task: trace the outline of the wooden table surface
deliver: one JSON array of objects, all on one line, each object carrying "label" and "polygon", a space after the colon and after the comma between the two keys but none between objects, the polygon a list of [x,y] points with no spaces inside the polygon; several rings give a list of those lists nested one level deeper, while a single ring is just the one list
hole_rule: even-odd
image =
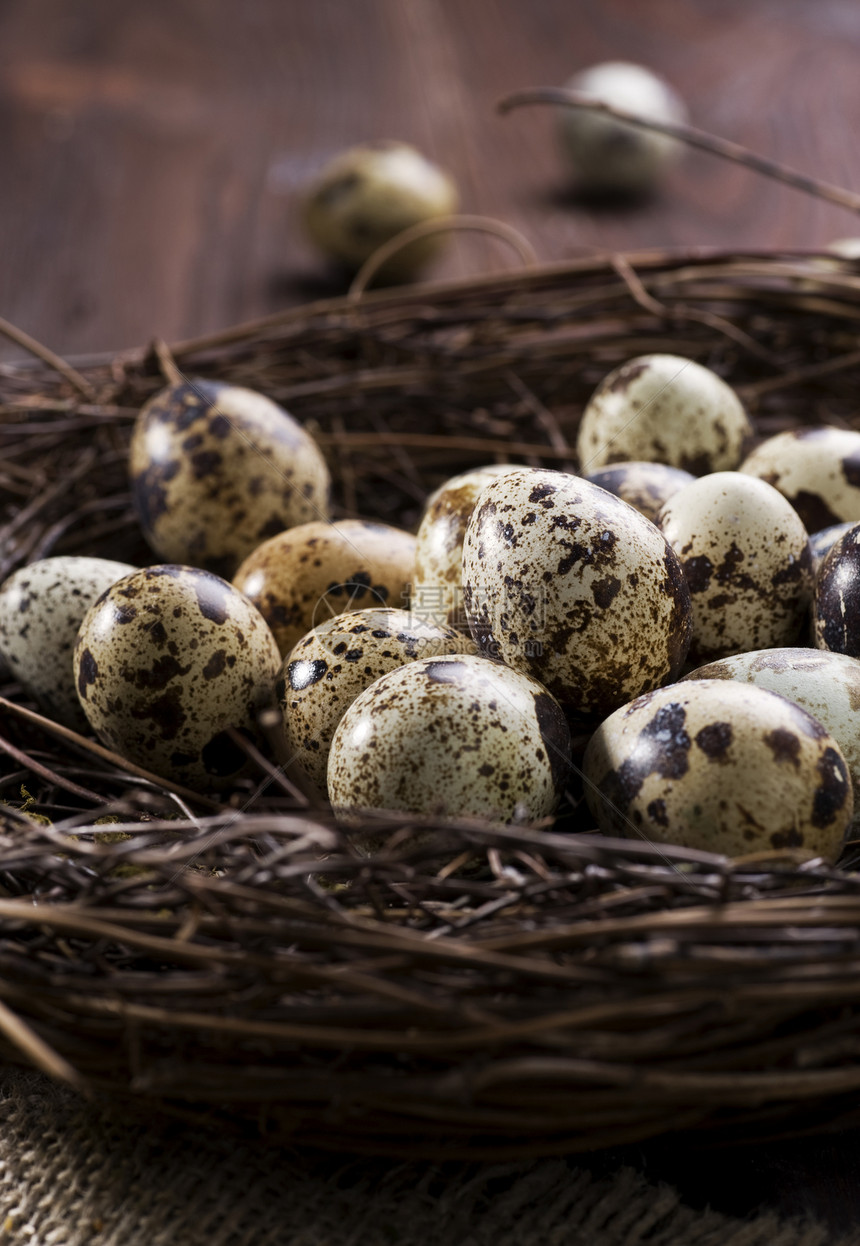
[{"label": "wooden table surface", "polygon": [[[860,230],[850,214],[702,153],[689,151],[660,194],[644,205],[598,209],[575,200],[557,155],[550,112],[532,108],[501,119],[494,104],[506,92],[532,85],[559,85],[576,70],[606,58],[639,60],[667,76],[688,102],[695,124],[823,178],[860,190],[860,73],[860,6],[853,0],[250,0],[150,0],[145,4],[117,4],[115,0],[6,0],[0,9],[0,238],[0,314],[60,352],[75,355],[202,333],[343,288],[343,279],[320,263],[297,225],[296,192],[330,155],[353,142],[389,137],[413,142],[450,171],[460,185],[463,210],[503,219],[526,235],[542,259],[558,259],[593,250],[699,245],[745,248],[813,248]],[[691,1202],[740,1213],[768,1203],[785,1211],[812,1210],[860,1236],[859,1138],[847,1135],[706,1156],[666,1142],[595,1160],[599,1166],[631,1159],[651,1176],[674,1181]],[[453,242],[431,276],[467,275],[518,262],[498,241],[463,237]]]}]

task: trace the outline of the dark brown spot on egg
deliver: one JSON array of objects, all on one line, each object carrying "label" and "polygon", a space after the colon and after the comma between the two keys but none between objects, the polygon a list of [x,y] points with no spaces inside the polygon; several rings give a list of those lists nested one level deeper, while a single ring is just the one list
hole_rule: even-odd
[{"label": "dark brown spot on egg", "polygon": [[706,555],[698,555],[681,561],[681,564],[690,592],[694,594],[706,591],[710,583],[714,568],[710,558]]},{"label": "dark brown spot on egg", "polygon": [[[287,670],[290,686],[295,691],[302,691],[322,680],[328,670],[328,663],[322,659],[299,660],[289,663]],[[343,645],[337,648],[346,648]]]},{"label": "dark brown spot on egg", "polygon": [[222,674],[226,668],[227,662],[227,656],[225,650],[218,650],[213,653],[204,667],[202,672],[203,676],[207,681],[215,678]]},{"label": "dark brown spot on egg", "polygon": [[667,815],[665,799],[659,798],[649,802],[646,810],[648,817],[657,825],[664,829],[668,828],[669,820]]},{"label": "dark brown spot on egg", "polygon": [[542,692],[535,695],[534,702],[539,731],[548,756],[555,792],[563,792],[569,780],[571,767],[570,754],[571,743],[569,730],[563,712],[553,698],[546,693]]},{"label": "dark brown spot on egg", "polygon": [[772,846],[775,850],[782,850],[802,847],[804,843],[804,839],[803,835],[795,826],[788,829],[772,833],[769,838]]},{"label": "dark brown spot on egg", "polygon": [[840,522],[841,517],[833,512],[825,499],[820,494],[805,490],[799,490],[788,498],[809,532],[815,532],[821,529],[834,525]]},{"label": "dark brown spot on egg", "polygon": [[851,783],[846,766],[842,758],[834,748],[828,746],[817,764],[819,781],[814,794],[811,820],[814,826],[821,828],[829,827],[845,807],[851,787]]},{"label": "dark brown spot on egg", "polygon": [[800,765],[800,752],[801,744],[799,739],[793,732],[783,728],[776,728],[763,736],[764,741],[773,754],[774,760],[778,763],[791,764],[797,769]]},{"label": "dark brown spot on egg", "polygon": [[190,664],[183,667],[173,655],[167,654],[157,658],[150,669],[140,668],[130,669],[124,672],[126,679],[140,690],[160,690],[166,687],[171,680],[184,676],[190,669]]},{"label": "dark brown spot on egg", "polygon": [[592,593],[596,604],[601,608],[605,609],[609,607],[619,592],[621,585],[620,580],[616,577],[606,577],[605,579],[595,582],[592,586]]},{"label": "dark brown spot on egg", "polygon": [[84,648],[79,663],[78,687],[81,698],[86,699],[88,686],[93,685],[98,680],[99,672],[97,661],[89,648]]},{"label": "dark brown spot on egg", "polygon": [[733,737],[732,725],[727,722],[715,722],[705,726],[696,734],[695,739],[696,744],[709,759],[722,764],[728,761],[727,751],[731,744]]},{"label": "dark brown spot on egg", "polygon": [[134,719],[151,723],[158,728],[159,738],[163,740],[175,739],[186,722],[187,716],[181,702],[182,690],[177,684],[166,690],[159,698],[130,708],[130,714]]}]

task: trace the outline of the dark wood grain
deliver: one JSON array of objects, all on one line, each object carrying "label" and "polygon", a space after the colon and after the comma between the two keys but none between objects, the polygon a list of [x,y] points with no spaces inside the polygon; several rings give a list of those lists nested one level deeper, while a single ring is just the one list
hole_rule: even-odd
[{"label": "dark wood grain", "polygon": [[[496,100],[519,87],[561,84],[577,69],[607,58],[637,59],[664,74],[687,99],[695,124],[830,181],[860,189],[860,73],[860,8],[854,0],[359,0],[152,0],[142,6],[106,0],[6,0],[0,9],[0,239],[0,314],[62,353],[77,354],[195,335],[343,288],[343,278],[318,261],[297,225],[296,196],[304,183],[333,153],[354,142],[388,136],[412,142],[451,171],[461,188],[463,210],[506,220],[527,236],[543,260],[606,249],[702,245],[734,248],[812,248],[860,230],[852,216],[699,152],[689,152],[657,197],[635,207],[594,208],[575,199],[557,154],[550,111],[535,109],[500,118]],[[673,1180],[691,1201],[739,1213],[766,1203],[786,1211],[813,1211],[860,1235],[860,1197],[854,1174],[860,1155],[860,1135],[845,1135],[712,1155],[664,1142],[624,1154],[652,1177]],[[464,275],[519,262],[496,241],[472,237],[454,240],[432,276]]]}]

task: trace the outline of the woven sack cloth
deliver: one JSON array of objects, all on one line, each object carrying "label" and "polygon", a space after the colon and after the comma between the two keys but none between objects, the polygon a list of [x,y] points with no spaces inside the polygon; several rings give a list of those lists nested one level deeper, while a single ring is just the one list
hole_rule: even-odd
[{"label": "woven sack cloth", "polygon": [[650,1184],[629,1166],[600,1179],[572,1161],[554,1159],[525,1164],[428,1164],[313,1156],[255,1141],[208,1133],[179,1121],[128,1119],[116,1105],[92,1105],[37,1074],[6,1070],[0,1078],[0,1243],[39,1246],[431,1246],[702,1246],[837,1246],[823,1225],[783,1221],[770,1212],[744,1221],[686,1207],[670,1186]]}]

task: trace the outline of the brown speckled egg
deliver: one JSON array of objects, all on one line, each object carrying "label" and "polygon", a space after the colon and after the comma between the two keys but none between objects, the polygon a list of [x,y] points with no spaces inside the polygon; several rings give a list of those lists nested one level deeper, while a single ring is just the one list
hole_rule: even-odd
[{"label": "brown speckled egg", "polygon": [[636,460],[654,461],[678,467],[698,476],[710,472],[734,468],[740,463],[746,441],[752,431],[747,415],[735,392],[711,370],[684,357],[658,354],[636,357],[612,371],[597,389],[583,412],[576,448],[583,474],[613,462]]},{"label": "brown speckled egg", "polygon": [[[320,251],[350,267],[357,268],[381,246],[411,226],[455,213],[458,199],[457,189],[449,176],[411,145],[387,139],[348,148],[334,157],[306,189],[302,203],[305,228]],[[385,278],[400,280],[413,277],[446,241],[441,232],[412,243],[391,257],[382,270]]]},{"label": "brown speckled egg", "polygon": [[619,497],[653,522],[665,502],[681,488],[696,479],[691,473],[662,463],[642,461],[634,461],[614,464],[589,474],[586,478],[591,482]]},{"label": "brown speckled egg", "polygon": [[93,557],[66,555],[37,561],[16,571],[0,586],[0,653],[14,676],[37,701],[49,717],[75,730],[87,731],[87,724],[78,700],[73,672],[72,655],[79,628],[89,606],[115,581],[135,570],[132,565]]},{"label": "brown speckled egg", "polygon": [[112,585],[91,607],[82,624],[75,649],[74,668],[81,705],[92,728],[103,743],[131,761],[169,779],[202,791],[228,785],[246,767],[247,754],[227,733],[231,727],[255,740],[258,710],[274,703],[274,688],[281,661],[273,637],[258,611],[228,583],[211,573],[183,566],[155,566],[138,571]]},{"label": "brown speckled egg", "polygon": [[560,472],[526,469],[493,481],[483,493],[469,523],[464,546],[464,597],[473,635],[484,652],[538,678],[569,712],[586,715],[605,714],[639,694],[677,676],[686,655],[690,634],[690,596],[677,559],[656,527],[623,501],[588,481]]},{"label": "brown speckled egg", "polygon": [[765,440],[742,463],[739,470],[767,481],[783,494],[797,511],[810,534],[844,521],[860,522],[860,432],[834,427],[821,426],[787,431]]},{"label": "brown speckled egg", "polygon": [[425,814],[474,815],[507,821],[515,817],[531,821],[553,812],[568,780],[570,739],[564,716],[556,702],[536,680],[478,656],[460,655],[421,659],[386,674],[366,689],[346,711],[335,733],[328,764],[328,788],[331,801],[341,815],[374,809],[401,810]]},{"label": "brown speckled egg", "polygon": [[[840,653],[824,652],[808,648],[773,648],[732,656],[699,668],[684,679],[733,679],[769,689],[795,702],[819,720],[837,741],[848,766],[854,792],[860,792],[860,660]],[[860,815],[860,808],[856,808],[855,817]]]},{"label": "brown speckled egg", "polygon": [[300,638],[314,626],[348,610],[381,606],[406,606],[414,571],[415,537],[404,531],[379,522],[349,519],[331,523],[309,523],[272,537],[244,560],[232,583],[256,605],[272,630],[283,657],[287,655]]},{"label": "brown speckled egg", "polygon": [[371,608],[341,614],[321,624],[301,639],[284,661],[278,684],[278,695],[284,714],[285,739],[290,756],[298,760],[318,787],[325,792],[327,763],[331,741],[340,719],[359,694],[382,675],[415,660],[456,653],[476,653],[473,640],[452,628],[435,626],[409,611],[396,608]]},{"label": "brown speckled egg", "polygon": [[822,560],[816,575],[813,598],[813,640],[816,648],[849,655],[855,658],[860,657],[860,524],[856,524],[836,541]]},{"label": "brown speckled egg", "polygon": [[818,720],[801,707],[774,692],[736,681],[690,680],[645,695],[613,713],[590,740],[583,762],[588,803],[603,832],[696,848],[732,856],[794,849],[809,857],[837,858],[853,812],[853,793],[847,765],[835,739]]},{"label": "brown speckled egg", "polygon": [[227,576],[264,540],[285,529],[314,520],[326,520],[329,514],[329,472],[318,446],[294,418],[267,397],[248,389],[207,380],[193,380],[162,390],[144,406],[136,422],[130,450],[130,472],[134,503],[145,535],[160,559],[202,567]]},{"label": "brown speckled egg", "polygon": [[795,643],[806,615],[812,588],[811,557],[807,533],[798,515],[782,495],[762,480],[736,472],[721,472],[704,477],[683,488],[668,501],[658,517],[659,526],[680,560],[692,596],[693,628],[690,660],[703,661],[749,650]]},{"label": "brown speckled egg", "polygon": [[519,466],[493,464],[476,468],[452,478],[437,489],[428,499],[416,539],[415,576],[410,609],[433,622],[468,630],[462,599],[462,551],[467,525],[480,493],[492,479],[523,468]]}]

